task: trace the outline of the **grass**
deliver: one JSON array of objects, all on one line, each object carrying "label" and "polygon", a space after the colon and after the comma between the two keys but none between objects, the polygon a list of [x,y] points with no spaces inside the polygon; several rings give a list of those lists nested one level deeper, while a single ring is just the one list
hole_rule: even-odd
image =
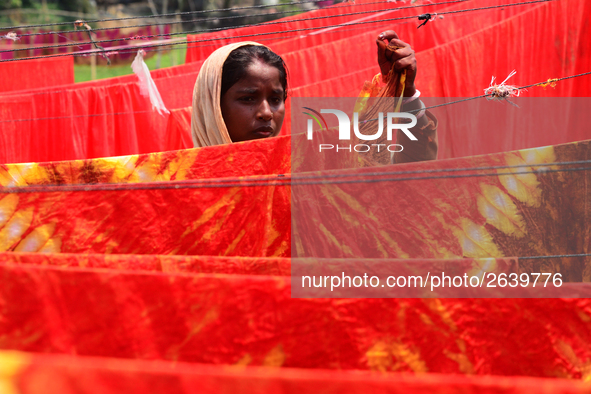
[{"label": "grass", "polygon": [[[130,59],[129,64],[119,64],[110,66],[102,65],[96,65],[96,79],[100,79],[111,78],[125,75],[132,74],[131,63],[134,59]],[[185,63],[186,49],[175,49],[161,54],[160,68],[171,67],[169,66],[180,65]],[[90,81],[91,79],[91,65],[74,65],[75,81],[76,83]],[[150,70],[156,70],[157,54],[145,60]]]}]

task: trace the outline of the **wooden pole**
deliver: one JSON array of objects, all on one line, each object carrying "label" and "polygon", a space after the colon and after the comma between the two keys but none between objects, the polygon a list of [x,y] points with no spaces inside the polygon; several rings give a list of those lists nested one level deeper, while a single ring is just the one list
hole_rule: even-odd
[{"label": "wooden pole", "polygon": [[[148,0],[148,4],[152,12],[155,16],[159,15],[157,11],[153,0]],[[161,59],[161,53],[162,52],[158,51],[156,56],[157,56],[155,67],[156,69],[160,69]],[[163,29],[162,25],[158,25],[158,30],[161,35],[163,34]],[[158,18],[155,18],[157,23],[159,23],[162,21]]]},{"label": "wooden pole", "polygon": [[[174,47],[175,46],[171,46],[171,48],[172,66],[176,66],[178,63],[179,50]],[[180,23],[177,23],[178,24],[173,24],[173,32],[176,33],[180,31],[182,31],[182,27]],[[176,21],[178,22],[182,21],[180,15],[176,15]],[[180,10],[176,11],[180,13]]]},{"label": "wooden pole", "polygon": [[95,80],[96,78],[96,73],[97,59],[95,54],[92,54],[90,57],[91,75],[91,80]]}]

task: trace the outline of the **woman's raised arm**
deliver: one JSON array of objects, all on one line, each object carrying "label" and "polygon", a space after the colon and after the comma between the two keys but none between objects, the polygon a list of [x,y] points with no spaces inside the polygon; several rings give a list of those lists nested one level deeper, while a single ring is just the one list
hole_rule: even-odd
[{"label": "woman's raised arm", "polygon": [[[417,125],[410,130],[418,140],[413,142],[400,130],[397,134],[397,143],[404,147],[403,151],[392,155],[392,163],[399,163],[432,160],[436,160],[438,147],[437,140],[437,120],[433,114],[428,111],[420,111],[425,106],[418,98],[403,105],[401,112],[413,111],[417,118]],[[392,69],[399,73],[406,72],[403,96],[408,98],[419,94],[415,84],[417,72],[417,63],[414,51],[409,44],[399,39],[398,35],[392,29],[379,34],[376,40],[377,48],[377,59],[382,77],[382,82],[387,82],[386,79]],[[398,48],[392,51],[392,47]]]}]

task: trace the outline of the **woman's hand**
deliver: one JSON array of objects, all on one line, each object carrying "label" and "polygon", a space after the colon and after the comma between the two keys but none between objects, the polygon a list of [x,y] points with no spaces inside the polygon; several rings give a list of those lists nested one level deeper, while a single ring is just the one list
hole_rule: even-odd
[{"label": "woman's hand", "polygon": [[[378,49],[378,61],[382,76],[387,76],[394,65],[394,71],[401,72],[406,69],[406,77],[404,93],[404,97],[409,97],[415,94],[416,90],[414,82],[416,77],[417,67],[414,50],[406,43],[399,39],[397,34],[392,29],[379,34],[376,42]],[[388,44],[400,48],[393,51],[387,50]]]}]

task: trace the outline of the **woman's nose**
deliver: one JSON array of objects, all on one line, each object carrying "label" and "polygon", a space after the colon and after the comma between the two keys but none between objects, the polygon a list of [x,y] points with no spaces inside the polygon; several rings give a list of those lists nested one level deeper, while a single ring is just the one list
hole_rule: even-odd
[{"label": "woman's nose", "polygon": [[259,112],[258,117],[263,120],[268,121],[272,120],[273,116],[273,113],[270,105],[268,101],[264,100],[259,108]]}]

